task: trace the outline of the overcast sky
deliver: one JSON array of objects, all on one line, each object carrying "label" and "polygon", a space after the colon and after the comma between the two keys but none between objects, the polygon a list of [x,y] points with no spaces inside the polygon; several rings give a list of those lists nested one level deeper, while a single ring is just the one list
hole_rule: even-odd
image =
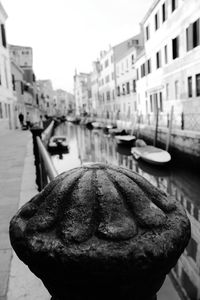
[{"label": "overcast sky", "polygon": [[29,46],[33,48],[33,66],[37,79],[51,79],[53,84],[54,89],[61,88],[71,92],[73,91],[73,77],[75,68],[80,72],[87,72],[91,71],[93,61],[97,59],[101,50],[108,49],[109,44],[113,46],[117,44],[139,32],[139,24],[154,0],[67,0],[1,0],[2,3],[8,15],[8,19],[6,23],[8,43],[25,46]]}]

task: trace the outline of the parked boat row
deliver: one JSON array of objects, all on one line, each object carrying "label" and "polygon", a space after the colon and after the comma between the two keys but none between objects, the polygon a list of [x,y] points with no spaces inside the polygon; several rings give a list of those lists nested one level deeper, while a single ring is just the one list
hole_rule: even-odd
[{"label": "parked boat row", "polygon": [[48,150],[51,154],[62,153],[68,153],[69,151],[69,145],[66,136],[59,136],[55,135],[57,136],[52,136],[49,141],[48,146]]},{"label": "parked boat row", "polygon": [[[98,130],[99,129],[103,129],[105,133],[114,136],[115,140],[118,145],[127,147],[131,147],[131,153],[136,160],[142,160],[146,162],[151,164],[162,165],[169,163],[171,159],[171,155],[166,151],[160,148],[151,145],[147,145],[144,141],[140,139],[136,139],[136,136],[132,134],[129,134],[124,130],[118,128],[113,124],[110,123],[108,124],[98,121],[93,121],[92,118],[85,118],[80,121],[80,125],[83,125],[90,129]],[[66,136],[53,136],[50,140],[48,148],[51,153],[68,151],[69,148]],[[72,118],[68,118],[68,121],[75,123],[77,123],[77,118],[76,120]]]}]

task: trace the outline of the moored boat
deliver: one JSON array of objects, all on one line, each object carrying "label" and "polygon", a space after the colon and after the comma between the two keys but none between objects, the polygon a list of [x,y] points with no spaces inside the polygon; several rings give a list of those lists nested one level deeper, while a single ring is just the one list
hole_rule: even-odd
[{"label": "moored boat", "polygon": [[158,165],[162,165],[168,163],[171,159],[171,155],[166,151],[162,149],[153,146],[145,145],[147,146],[137,147],[132,147],[131,152],[133,155],[135,159],[141,159],[149,163]]},{"label": "moored boat", "polygon": [[67,152],[69,151],[69,146],[67,141],[67,137],[65,136],[53,136],[52,138],[51,136],[48,146],[48,151],[52,153]]},{"label": "moored boat", "polygon": [[133,143],[136,139],[137,138],[133,135],[116,135],[115,138],[118,144],[130,145],[134,144]]},{"label": "moored boat", "polygon": [[102,129],[104,126],[104,124],[100,122],[92,122],[92,124],[93,128],[98,129]]}]

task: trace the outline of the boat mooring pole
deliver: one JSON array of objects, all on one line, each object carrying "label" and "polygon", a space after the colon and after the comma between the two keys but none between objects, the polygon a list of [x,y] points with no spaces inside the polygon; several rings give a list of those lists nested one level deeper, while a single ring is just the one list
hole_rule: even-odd
[{"label": "boat mooring pole", "polygon": [[173,116],[174,106],[172,106],[171,109],[169,123],[169,128],[166,140],[166,151],[170,150],[169,149],[170,141],[171,137],[172,127]]},{"label": "boat mooring pole", "polygon": [[159,109],[157,106],[156,119],[155,133],[154,140],[154,146],[156,146],[157,140],[158,129],[158,125],[159,121],[158,123],[159,117]]}]

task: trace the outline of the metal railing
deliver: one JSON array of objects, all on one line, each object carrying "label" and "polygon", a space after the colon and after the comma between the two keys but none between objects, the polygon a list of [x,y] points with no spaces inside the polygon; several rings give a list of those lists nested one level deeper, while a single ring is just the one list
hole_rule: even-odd
[{"label": "metal railing", "polygon": [[[58,174],[53,164],[52,163],[51,159],[48,152],[47,151],[41,140],[39,136],[37,136],[36,138],[39,154],[41,167],[42,166],[44,167],[41,171],[46,173],[47,178],[47,182],[49,178],[49,182],[50,181],[54,179]],[[43,176],[42,177],[43,179]]]},{"label": "metal railing", "polygon": [[[176,113],[176,111],[173,115],[172,124],[172,129],[184,130],[195,131],[200,131],[200,113],[186,113],[182,112]],[[128,115],[120,113],[118,117],[114,119],[116,120],[114,121],[125,122],[131,122],[131,124],[142,124],[146,125],[155,126],[156,122],[156,114],[148,113],[150,114],[132,114]],[[160,112],[158,118],[158,126],[167,128],[169,127],[170,117],[170,113],[164,113]],[[106,119],[101,117],[96,117],[95,120],[106,123],[113,122],[113,119],[109,118]]]},{"label": "metal railing", "polygon": [[43,130],[39,128],[33,128],[31,130],[33,138],[33,147],[35,159],[36,173],[36,181],[38,188],[40,192],[49,182],[55,178],[58,174],[52,162],[49,154],[45,147],[45,146],[41,138],[41,136],[43,132]]}]

